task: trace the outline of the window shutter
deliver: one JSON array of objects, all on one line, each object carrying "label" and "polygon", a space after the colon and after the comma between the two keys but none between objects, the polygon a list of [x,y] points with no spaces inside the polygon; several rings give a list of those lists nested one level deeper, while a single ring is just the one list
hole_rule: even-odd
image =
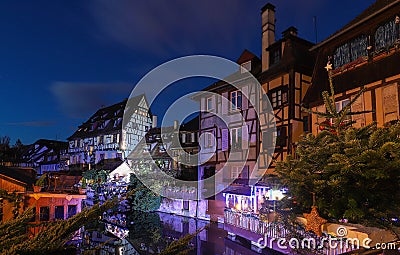
[{"label": "window shutter", "polygon": [[229,146],[229,139],[228,135],[229,133],[228,129],[222,129],[222,151],[227,151]]},{"label": "window shutter", "polygon": [[227,114],[228,112],[228,106],[229,100],[228,93],[226,92],[224,93],[222,93],[222,99],[221,97],[222,103],[222,114]]},{"label": "window shutter", "polygon": [[203,132],[205,133],[201,133],[199,136],[199,143],[200,147],[204,150],[206,147],[206,145],[207,133]]},{"label": "window shutter", "polygon": [[242,171],[241,175],[242,179],[249,179],[249,166],[247,165],[245,165],[242,170]]},{"label": "window shutter", "polygon": [[201,98],[201,105],[200,108],[201,106],[201,111],[205,111],[206,109],[206,98],[202,97],[204,98]]},{"label": "window shutter", "polygon": [[248,86],[244,86],[241,90],[242,90],[242,109],[248,109],[248,98],[247,98],[249,95]]},{"label": "window shutter", "polygon": [[250,131],[248,127],[246,126],[248,125],[244,125],[243,127],[242,125],[242,149],[248,149],[249,137],[249,133]]}]

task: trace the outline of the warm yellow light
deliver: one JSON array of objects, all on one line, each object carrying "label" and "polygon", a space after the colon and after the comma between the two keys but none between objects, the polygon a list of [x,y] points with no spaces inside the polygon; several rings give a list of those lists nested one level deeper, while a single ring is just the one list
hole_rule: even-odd
[{"label": "warm yellow light", "polygon": [[241,204],[239,203],[237,203],[235,207],[238,211],[241,211]]}]

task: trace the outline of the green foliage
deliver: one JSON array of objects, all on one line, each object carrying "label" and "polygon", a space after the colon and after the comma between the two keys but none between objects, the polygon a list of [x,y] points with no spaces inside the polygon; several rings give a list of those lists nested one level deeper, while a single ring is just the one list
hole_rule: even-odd
[{"label": "green foliage", "polygon": [[312,192],[317,193],[317,205],[322,216],[334,219],[346,218],[353,222],[369,225],[380,224],[390,218],[397,216],[400,209],[400,124],[394,125],[388,128],[377,128],[375,123],[361,129],[349,128],[338,134],[324,131],[315,136],[311,134],[304,136],[299,142],[296,152],[296,158],[289,156],[285,161],[277,163],[277,171],[280,177],[289,188],[290,192],[297,198],[298,204],[303,211],[308,211],[312,203]]},{"label": "green foliage", "polygon": [[43,227],[42,231],[32,238],[28,236],[27,228],[29,220],[34,216],[33,208],[30,208],[14,220],[0,224],[0,255],[29,254],[61,254],[70,248],[64,245],[73,237],[74,233],[82,227],[86,222],[96,220],[105,211],[111,208],[117,204],[118,200],[106,201],[103,205],[96,204],[89,209],[85,209],[81,212],[72,217],[67,220],[57,221],[48,223]]},{"label": "green foliage", "polygon": [[[20,210],[22,201],[22,195],[21,193],[17,193],[17,191],[9,192],[5,190],[1,189],[0,190],[0,198],[7,200],[8,202],[13,204],[13,208],[12,212],[15,219],[19,214]],[[0,206],[2,205],[1,203]]]},{"label": "green foliage", "polygon": [[[330,88],[330,92],[326,91],[323,91],[322,94],[323,101],[327,112],[320,112],[305,108],[301,109],[311,114],[315,114],[319,117],[327,119],[327,121],[320,123],[315,123],[319,126],[333,133],[338,134],[344,130],[345,130],[356,122],[348,120],[348,116],[372,112],[370,111],[365,111],[351,112],[351,107],[364,92],[365,90],[364,88],[359,91],[350,101],[348,104],[339,111],[336,109],[336,105],[334,87],[332,79],[332,73],[331,69],[327,68]],[[328,67],[330,64],[328,61]]]},{"label": "green foliage", "polygon": [[135,193],[128,197],[128,200],[134,210],[148,212],[157,210],[160,207],[161,203],[161,196],[156,194],[145,186],[134,174],[131,174],[130,179],[129,191],[130,190],[134,189],[138,190]]},{"label": "green foliage", "polygon": [[87,186],[86,178],[83,177],[81,181],[82,185],[81,183],[81,188],[85,189]]},{"label": "green foliage", "polygon": [[37,186],[44,187],[46,183],[47,178],[47,174],[42,174],[38,180],[36,181],[35,186]]}]

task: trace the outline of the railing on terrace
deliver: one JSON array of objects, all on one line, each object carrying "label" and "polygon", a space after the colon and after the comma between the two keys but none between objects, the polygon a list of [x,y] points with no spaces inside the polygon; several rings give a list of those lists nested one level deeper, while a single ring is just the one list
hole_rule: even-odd
[{"label": "railing on terrace", "polygon": [[180,199],[187,200],[196,200],[197,198],[197,189],[193,188],[177,187],[164,187],[163,189],[163,193],[162,193],[164,197]]},{"label": "railing on terrace", "polygon": [[345,239],[336,239],[335,237],[327,235],[320,237],[305,231],[303,228],[297,228],[292,234],[282,222],[265,222],[259,219],[258,215],[253,213],[240,212],[229,209],[224,210],[225,223],[233,226],[259,235],[260,237],[265,238],[264,241],[267,241],[266,246],[272,249],[276,248],[276,246],[270,246],[270,240],[274,239],[276,244],[280,238],[284,238],[286,241],[286,246],[289,246],[289,242],[293,237],[302,238],[302,240],[298,240],[301,247],[302,241],[306,241],[312,238],[315,240],[315,246],[321,248],[320,253],[326,255],[339,255],[359,248],[354,246]]}]

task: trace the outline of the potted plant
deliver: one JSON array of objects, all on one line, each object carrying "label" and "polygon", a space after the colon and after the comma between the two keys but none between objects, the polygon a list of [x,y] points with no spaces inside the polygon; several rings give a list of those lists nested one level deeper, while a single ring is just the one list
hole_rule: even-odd
[{"label": "potted plant", "polygon": [[85,178],[83,177],[81,180],[81,186],[79,188],[79,194],[84,194],[86,193],[87,183]]},{"label": "potted plant", "polygon": [[34,193],[35,192],[40,192],[42,188],[42,186],[43,188],[46,182],[47,174],[42,174],[40,178],[37,180],[33,186]]}]

